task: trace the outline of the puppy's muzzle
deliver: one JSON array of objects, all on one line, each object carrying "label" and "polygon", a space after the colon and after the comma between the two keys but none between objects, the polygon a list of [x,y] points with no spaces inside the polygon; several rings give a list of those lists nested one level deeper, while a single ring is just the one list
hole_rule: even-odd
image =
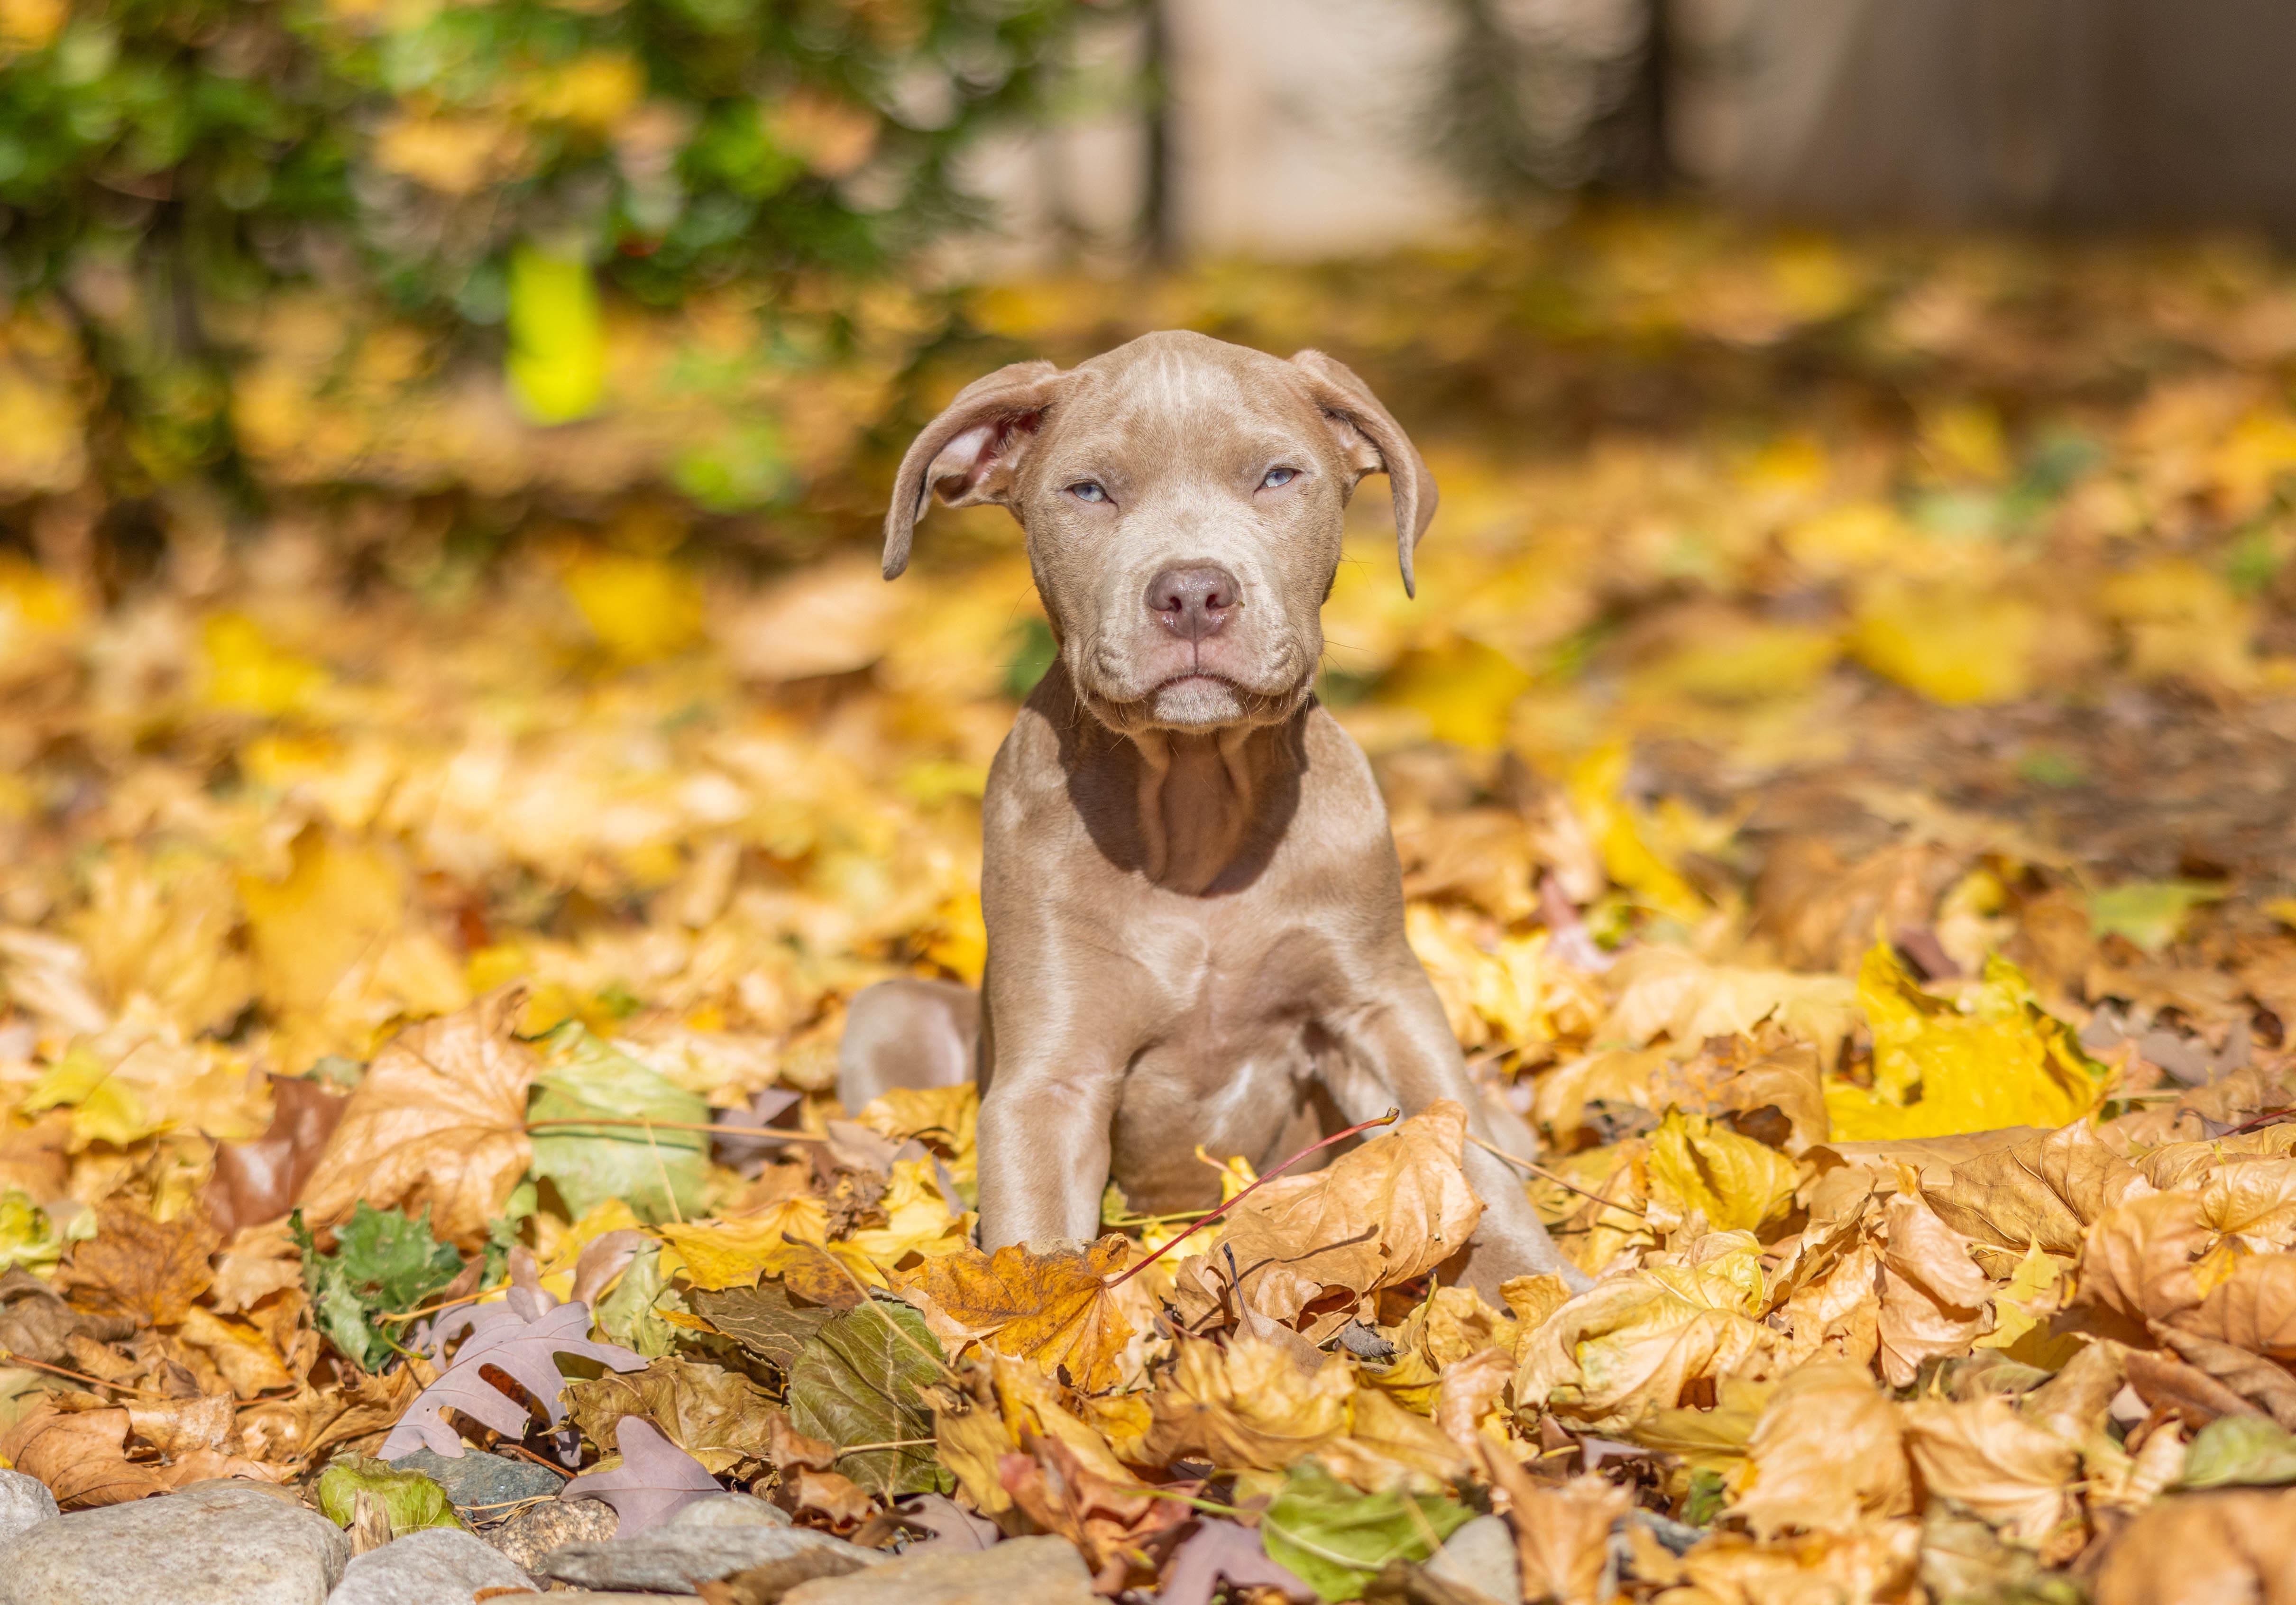
[{"label": "puppy's muzzle", "polygon": [[1155,576],[1146,592],[1145,605],[1165,628],[1181,639],[1199,643],[1221,630],[1237,605],[1241,593],[1237,579],[1226,569],[1210,563],[1168,569]]}]

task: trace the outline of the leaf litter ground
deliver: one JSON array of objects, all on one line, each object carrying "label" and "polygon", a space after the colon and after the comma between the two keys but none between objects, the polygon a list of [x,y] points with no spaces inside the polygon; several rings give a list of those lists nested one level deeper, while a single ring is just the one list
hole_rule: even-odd
[{"label": "leaf litter ground", "polygon": [[[2262,254],[1771,236],[1688,216],[1616,215],[1439,259],[996,288],[966,299],[959,337],[917,367],[916,406],[1006,356],[1073,357],[1157,323],[1341,350],[1420,431],[1447,498],[1406,603],[1364,512],[1329,610],[1327,700],[1374,757],[1404,856],[1410,926],[1494,1111],[1534,1127],[1546,1152],[1525,1183],[1594,1290],[1525,1278],[1487,1304],[1442,1264],[1480,1208],[1462,1179],[1462,1111],[1438,1107],[1321,1169],[1284,1177],[1129,1277],[1186,1224],[1106,1204],[1102,1241],[1062,1255],[970,1248],[974,1106],[964,1090],[839,1109],[829,1091],[845,1000],[887,974],[979,975],[978,794],[1046,635],[1002,514],[943,517],[903,587],[840,545],[800,564],[672,536],[659,502],[530,520],[486,564],[415,561],[293,516],[135,584],[1,553],[0,1011],[0,1454],[82,1507],[227,1475],[296,1484],[364,1542],[512,1511],[459,1508],[373,1457],[413,1443],[542,1459],[614,1502],[633,1533],[713,1486],[755,1489],[810,1527],[870,1544],[1058,1534],[1109,1593],[1427,1597],[1416,1568],[1477,1512],[1496,1513],[1529,1598],[2169,1601],[2239,1596],[2296,1571],[2296,1149],[2286,1028],[2296,1020],[2296,274]],[[816,483],[805,529],[862,523],[873,479]],[[1242,1159],[1207,1155],[1207,1207],[1255,1179]]]}]

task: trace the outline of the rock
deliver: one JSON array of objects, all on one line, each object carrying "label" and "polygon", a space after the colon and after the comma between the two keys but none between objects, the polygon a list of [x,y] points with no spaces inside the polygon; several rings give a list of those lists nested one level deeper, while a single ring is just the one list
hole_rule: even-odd
[{"label": "rock", "polygon": [[58,1503],[46,1486],[32,1477],[12,1470],[0,1470],[0,1544],[7,1543],[29,1527],[59,1515]]},{"label": "rock", "polygon": [[395,1470],[418,1471],[439,1484],[460,1511],[478,1510],[482,1519],[488,1508],[497,1512],[522,1500],[555,1496],[568,1479],[546,1467],[517,1457],[472,1451],[456,1460],[442,1456],[427,1448],[421,1448],[388,1462]]},{"label": "rock", "polygon": [[800,1576],[819,1576],[830,1568],[848,1570],[884,1561],[882,1554],[815,1531],[790,1527],[676,1527],[664,1525],[637,1537],[566,1544],[544,1556],[534,1570],[554,1580],[593,1588],[693,1593],[701,1584],[772,1565]]},{"label": "rock", "polygon": [[664,1525],[670,1527],[792,1527],[792,1518],[779,1507],[752,1494],[730,1492],[704,1495],[677,1511]]},{"label": "rock", "polygon": [[20,1535],[0,1551],[0,1605],[84,1605],[95,1600],[116,1605],[322,1605],[349,1560],[349,1542],[332,1521],[258,1489],[219,1484],[128,1503],[63,1515]]},{"label": "rock", "polygon": [[533,1589],[534,1580],[494,1549],[468,1533],[444,1527],[420,1530],[352,1560],[336,1588],[328,1597],[328,1605],[438,1605],[470,1598],[485,1588]]},{"label": "rock", "polygon": [[1006,1540],[982,1551],[953,1552],[931,1549],[890,1560],[859,1574],[807,1581],[781,1596],[783,1605],[1101,1605],[1079,1552],[1067,1541],[1054,1535]]},{"label": "rock", "polygon": [[619,1516],[611,1505],[594,1499],[556,1500],[520,1511],[480,1536],[515,1565],[532,1572],[544,1556],[564,1544],[611,1538],[618,1529]]},{"label": "rock", "polygon": [[1488,1515],[1475,1518],[1456,1530],[1424,1566],[1429,1575],[1500,1605],[1521,1605],[1522,1595],[1518,1553],[1511,1530],[1500,1517]]}]

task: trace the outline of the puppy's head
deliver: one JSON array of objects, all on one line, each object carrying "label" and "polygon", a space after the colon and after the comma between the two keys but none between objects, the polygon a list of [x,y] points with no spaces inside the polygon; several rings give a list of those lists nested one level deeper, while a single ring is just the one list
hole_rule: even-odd
[{"label": "puppy's head", "polygon": [[1323,648],[1318,613],[1340,561],[1343,507],[1365,474],[1385,471],[1390,481],[1404,585],[1413,587],[1413,548],[1435,512],[1436,488],[1411,442],[1382,405],[1348,368],[1314,350],[1284,360],[1192,332],[1151,333],[1068,371],[1043,362],[1016,364],[971,384],[913,443],[902,462],[887,518],[884,569],[889,579],[902,573],[928,494],[948,504],[1003,504],[1022,522],[1035,578],[1071,678],[1087,708],[1113,729],[1202,731],[1286,719],[1308,694]]}]

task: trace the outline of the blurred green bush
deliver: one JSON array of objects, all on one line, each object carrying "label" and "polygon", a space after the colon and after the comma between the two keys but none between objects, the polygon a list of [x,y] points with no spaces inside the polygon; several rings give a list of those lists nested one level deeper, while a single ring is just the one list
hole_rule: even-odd
[{"label": "blurred green bush", "polygon": [[[750,381],[761,364],[785,375],[897,356],[854,325],[855,290],[969,215],[955,160],[990,126],[1043,112],[1079,0],[0,0],[0,264],[15,310],[0,337],[0,424],[27,424],[18,446],[0,447],[0,494],[60,490],[91,477],[114,497],[202,475],[253,485],[372,479],[407,490],[474,478],[492,489],[554,481],[566,463],[609,458],[600,481],[665,478],[710,505],[751,506],[781,494],[807,454]],[[533,428],[590,418],[610,398],[644,438],[541,446]],[[887,310],[877,323],[914,333],[918,317]]]}]

